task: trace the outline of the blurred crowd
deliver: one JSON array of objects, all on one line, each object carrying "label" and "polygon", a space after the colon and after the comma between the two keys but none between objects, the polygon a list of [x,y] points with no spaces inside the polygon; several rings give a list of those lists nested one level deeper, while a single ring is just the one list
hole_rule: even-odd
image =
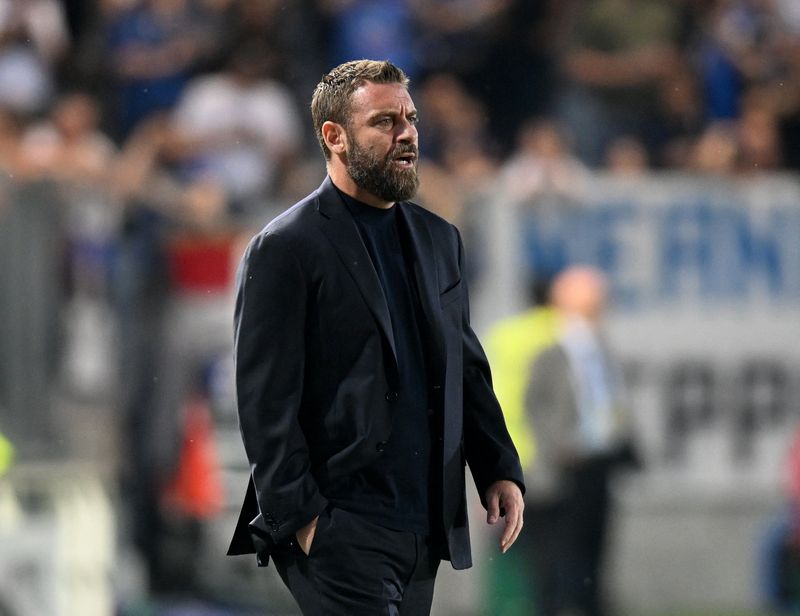
[{"label": "blurred crowd", "polygon": [[461,193],[468,193],[501,170],[510,173],[518,190],[566,190],[581,172],[598,168],[628,174],[656,168],[722,174],[798,168],[800,159],[800,12],[793,0],[459,0],[160,0],[1,0],[0,5],[0,167],[16,178],[49,177],[101,186],[118,197],[133,199],[146,186],[149,199],[169,203],[190,218],[212,216],[211,192],[226,202],[225,214],[250,215],[266,201],[290,201],[320,175],[307,169],[317,154],[304,108],[318,76],[342,60],[360,57],[390,58],[411,74],[414,94],[422,113],[422,145],[429,207],[455,216]]},{"label": "blurred crowd", "polygon": [[577,199],[588,174],[600,171],[629,177],[661,169],[725,176],[800,169],[800,13],[794,0],[301,0],[0,0],[0,175],[18,184],[39,180],[58,181],[104,205],[90,216],[83,210],[75,223],[106,240],[187,232],[224,235],[262,226],[268,217],[318,185],[323,168],[306,109],[314,84],[330,67],[349,58],[391,58],[412,77],[412,93],[421,112],[422,204],[458,224],[467,224],[465,212],[500,182],[509,199],[523,200],[544,194]]}]

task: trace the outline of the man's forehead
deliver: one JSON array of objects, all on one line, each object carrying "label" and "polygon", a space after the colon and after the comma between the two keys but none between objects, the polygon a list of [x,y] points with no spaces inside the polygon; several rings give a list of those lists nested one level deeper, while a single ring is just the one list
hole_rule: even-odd
[{"label": "man's forehead", "polygon": [[352,99],[352,108],[354,112],[360,112],[369,113],[376,110],[405,108],[406,112],[416,110],[407,88],[401,83],[377,83],[366,81],[353,92]]}]

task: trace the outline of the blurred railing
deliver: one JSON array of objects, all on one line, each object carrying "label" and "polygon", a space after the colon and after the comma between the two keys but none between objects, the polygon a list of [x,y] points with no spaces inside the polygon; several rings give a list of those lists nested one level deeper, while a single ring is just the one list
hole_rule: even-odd
[{"label": "blurred railing", "polygon": [[15,440],[24,441],[43,456],[53,452],[55,438],[52,411],[51,389],[60,355],[62,327],[60,321],[65,298],[64,290],[65,208],[58,186],[52,183],[14,184],[7,180],[0,180],[0,307],[0,405],[3,428]]},{"label": "blurred railing", "polygon": [[57,616],[107,616],[113,613],[115,601],[112,585],[116,535],[115,515],[104,483],[94,468],[60,464],[31,465],[25,464],[17,467],[0,481],[0,612],[12,616],[34,616],[42,614]]}]

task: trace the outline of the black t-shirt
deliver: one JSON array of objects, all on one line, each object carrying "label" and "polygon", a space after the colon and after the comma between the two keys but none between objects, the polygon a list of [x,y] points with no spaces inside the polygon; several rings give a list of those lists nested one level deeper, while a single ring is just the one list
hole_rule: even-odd
[{"label": "black t-shirt", "polygon": [[325,495],[335,504],[364,516],[385,527],[425,534],[431,531],[432,500],[430,496],[432,447],[431,431],[432,413],[429,409],[427,374],[421,325],[423,317],[410,263],[410,250],[399,226],[396,206],[383,210],[360,202],[340,192],[347,207],[353,215],[383,289],[389,310],[397,358],[398,370],[395,396],[389,395],[392,412],[392,432],[377,461],[334,486],[335,494]]}]

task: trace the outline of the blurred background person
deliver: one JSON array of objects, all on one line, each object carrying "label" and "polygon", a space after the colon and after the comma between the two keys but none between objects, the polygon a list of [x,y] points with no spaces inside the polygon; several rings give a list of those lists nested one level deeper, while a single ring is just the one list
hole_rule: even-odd
[{"label": "blurred background person", "polygon": [[237,211],[242,216],[259,208],[282,190],[281,184],[295,162],[302,146],[302,134],[296,104],[291,91],[274,76],[279,58],[268,45],[255,41],[247,41],[232,51],[221,71],[202,75],[191,80],[179,98],[171,117],[176,142],[173,149],[178,173],[183,179],[211,178],[220,186],[229,200],[231,213]]},{"label": "blurred background person", "polygon": [[580,615],[597,616],[608,614],[604,592],[604,560],[610,520],[611,480],[621,464],[633,464],[635,460],[632,426],[623,391],[622,375],[601,335],[600,321],[607,302],[606,283],[600,271],[578,266],[562,271],[553,282],[550,299],[558,321],[556,343],[541,351],[532,361],[525,396],[525,412],[535,439],[535,457],[528,469],[531,486],[525,496],[535,514],[525,529],[527,552],[534,565],[538,613],[548,616]]},{"label": "blurred background person", "polygon": [[592,167],[598,167],[610,140],[625,135],[637,133],[651,148],[660,122],[658,98],[659,84],[677,70],[681,61],[677,44],[679,16],[678,4],[661,0],[598,0],[591,2],[569,3],[575,9],[569,19],[566,49],[561,57],[562,89],[556,104],[558,113],[575,139],[575,151],[579,158]]},{"label": "blurred background person", "polygon": [[571,141],[564,127],[555,120],[549,118],[529,119],[521,125],[518,132],[516,148],[506,160],[501,171],[508,198],[516,201],[521,199],[533,207],[545,207],[544,203],[551,201],[570,203],[578,203],[588,175],[587,166],[577,158],[573,151]]},{"label": "blurred background person", "polygon": [[18,171],[19,157],[19,144],[22,132],[20,124],[17,118],[13,112],[6,108],[0,106],[0,171],[4,176],[13,175]]},{"label": "blurred background person", "polygon": [[325,18],[324,35],[327,65],[334,66],[351,59],[364,58],[386,58],[404,69],[413,80],[419,73],[419,55],[416,48],[417,35],[412,0],[321,0],[316,3]]},{"label": "blurred background person", "polygon": [[[304,0],[296,2],[287,2],[283,0],[228,0],[219,29],[221,40],[218,56],[220,60],[214,64],[214,69],[230,58],[235,50],[248,47],[266,46],[268,58],[261,59],[261,66],[268,63],[268,73],[272,80],[283,84],[291,90],[293,97],[303,100],[305,93],[313,90],[319,76],[328,68],[327,58],[323,51],[324,19],[320,18],[320,3],[316,0]],[[312,135],[307,135],[306,144],[311,149],[316,146]]]},{"label": "blurred background person", "polygon": [[69,52],[71,43],[64,12],[61,4],[54,0],[1,0],[0,5],[0,104],[25,117],[30,117],[45,110],[56,91],[56,69]]},{"label": "blurred background person", "polygon": [[604,169],[618,177],[642,177],[650,167],[647,151],[643,143],[636,138],[623,136],[615,139],[610,143],[604,157]]},{"label": "blurred background person", "polygon": [[122,209],[112,195],[109,171],[117,156],[117,147],[102,130],[99,105],[87,91],[65,92],[55,100],[48,115],[28,125],[19,143],[18,173],[29,182],[54,183],[64,203],[62,207],[66,228],[65,253],[66,303],[63,324],[64,351],[60,371],[64,387],[85,400],[107,399],[114,386],[113,364],[108,361],[114,354],[110,333],[114,328],[110,287],[115,250],[122,219]]},{"label": "blurred background person", "polygon": [[97,186],[106,185],[108,171],[116,153],[116,147],[100,128],[100,110],[94,98],[87,92],[66,92],[56,100],[48,117],[29,125],[23,134],[20,146],[22,173],[27,176],[45,176],[77,186],[93,185]]},{"label": "blurred background person", "polygon": [[106,38],[105,50],[108,75],[112,82],[113,106],[108,109],[114,113],[114,137],[124,139],[139,122],[156,112],[168,110],[174,106],[191,76],[213,55],[215,39],[210,35],[202,6],[187,0],[134,0],[123,7],[109,10],[105,16],[108,21],[105,26]]}]

